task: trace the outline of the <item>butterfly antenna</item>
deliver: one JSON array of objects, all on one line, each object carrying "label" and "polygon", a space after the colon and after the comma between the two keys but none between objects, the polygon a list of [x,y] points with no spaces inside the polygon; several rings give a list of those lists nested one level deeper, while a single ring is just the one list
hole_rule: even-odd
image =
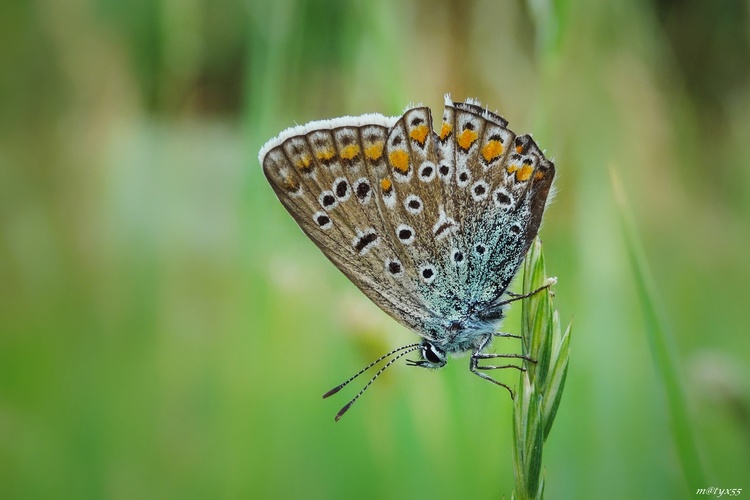
[{"label": "butterfly antenna", "polygon": [[357,373],[344,382],[325,393],[322,397],[325,399],[335,394],[359,376],[380,362],[394,354],[405,349],[413,348],[418,346],[421,344],[412,344],[404,346],[395,349],[380,357],[362,369]]},{"label": "butterfly antenna", "polygon": [[339,420],[369,387],[387,368],[400,358],[409,353],[420,348],[420,344],[411,344],[413,345],[403,347],[397,350],[406,349],[404,352],[402,352],[390,360],[382,367],[375,374],[365,386],[360,390],[358,394],[343,407],[340,410],[335,417],[335,421],[339,421]]}]

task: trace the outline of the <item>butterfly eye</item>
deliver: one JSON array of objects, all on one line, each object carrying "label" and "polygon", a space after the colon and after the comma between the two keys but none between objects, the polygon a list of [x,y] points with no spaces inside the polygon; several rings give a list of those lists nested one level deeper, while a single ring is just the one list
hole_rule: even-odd
[{"label": "butterfly eye", "polygon": [[425,358],[432,363],[439,363],[440,360],[432,350],[428,348],[425,348],[424,351]]},{"label": "butterfly eye", "polygon": [[422,346],[422,354],[425,360],[431,363],[438,365],[444,364],[444,354],[438,348],[431,344],[428,343]]}]

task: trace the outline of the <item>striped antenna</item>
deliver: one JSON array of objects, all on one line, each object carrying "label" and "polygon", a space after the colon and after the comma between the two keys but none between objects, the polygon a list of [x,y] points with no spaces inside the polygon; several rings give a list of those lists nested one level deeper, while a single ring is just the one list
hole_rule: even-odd
[{"label": "striped antenna", "polygon": [[389,366],[402,357],[410,352],[420,349],[421,344],[411,344],[413,345],[403,347],[398,350],[406,349],[389,361],[382,367],[378,371],[360,391],[355,397],[351,400],[339,411],[335,417],[335,421],[338,421],[343,415],[357,400],[368,388]]},{"label": "striped antenna", "polygon": [[418,347],[420,344],[417,343],[404,346],[397,348],[391,351],[377,359],[362,369],[357,373],[344,382],[325,393],[322,397],[325,399],[335,394],[359,376],[380,362],[394,354],[405,349],[413,348],[414,347]]}]

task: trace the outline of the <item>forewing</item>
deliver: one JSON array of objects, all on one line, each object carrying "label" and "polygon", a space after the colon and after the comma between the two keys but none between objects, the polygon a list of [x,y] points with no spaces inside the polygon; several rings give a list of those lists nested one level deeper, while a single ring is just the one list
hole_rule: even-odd
[{"label": "forewing", "polygon": [[374,114],[360,117],[348,117],[312,123],[286,131],[262,147],[259,157],[265,174],[280,201],[307,235],[336,266],[371,300],[404,325],[420,331],[430,313],[417,298],[413,290],[413,271],[405,265],[408,261],[389,218],[385,215],[404,199],[393,181],[391,167],[386,159],[385,146],[389,131],[397,119]]}]

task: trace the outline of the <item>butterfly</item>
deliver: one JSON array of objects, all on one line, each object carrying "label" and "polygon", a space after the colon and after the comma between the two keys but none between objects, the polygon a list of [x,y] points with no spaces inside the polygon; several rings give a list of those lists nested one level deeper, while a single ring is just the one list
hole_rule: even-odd
[{"label": "butterfly", "polygon": [[519,366],[480,366],[479,360],[498,358],[520,358],[533,361],[521,355],[485,353],[495,336],[520,337],[497,332],[509,303],[524,297],[506,292],[540,226],[556,170],[529,135],[518,136],[507,127],[508,122],[473,99],[454,103],[447,94],[439,131],[434,130],[430,108],[417,105],[396,118],[375,114],[316,121],[287,129],[261,147],[259,158],[264,174],[283,206],[326,257],[381,309],[421,337],[421,341],[392,350],[323,396],[331,396],[368,369],[393,356],[336,416],[337,421],[387,366],[415,350],[421,358],[408,364],[425,368],[440,368],[446,365],[449,355],[470,352],[469,370],[480,377],[514,391],[482,371]]}]

